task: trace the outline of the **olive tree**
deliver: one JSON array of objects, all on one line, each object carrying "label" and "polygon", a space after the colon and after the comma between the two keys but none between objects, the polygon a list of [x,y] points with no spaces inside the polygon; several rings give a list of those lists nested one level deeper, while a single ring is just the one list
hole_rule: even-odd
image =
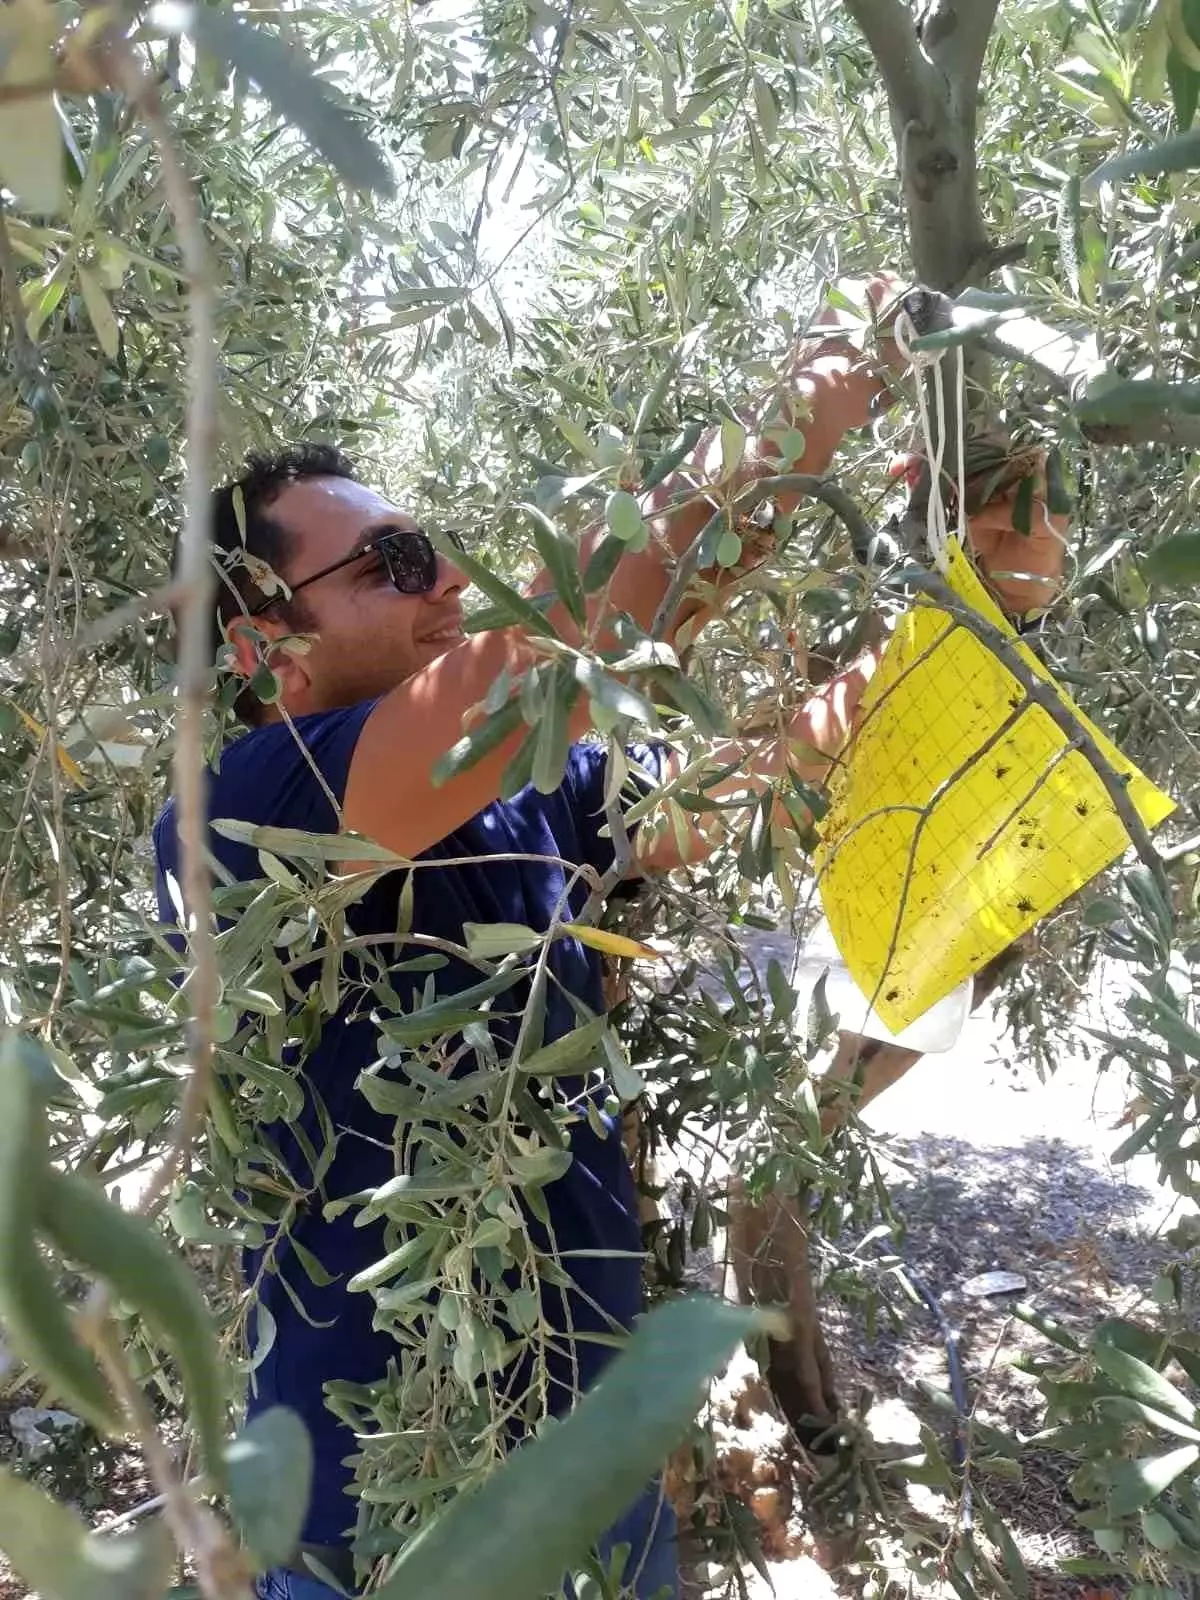
[{"label": "olive tree", "polygon": [[[1098,1040],[1098,1060],[1127,1062],[1138,1089],[1124,1154],[1149,1146],[1182,1197],[1193,1199],[1196,700],[1198,537],[1191,529],[1197,243],[1191,199],[1200,20],[1190,3],[1133,4],[1117,19],[1086,3],[852,0],[840,11],[787,3],[413,6],[382,17],[332,3],[252,18],[221,7],[141,13],[20,1],[0,18],[3,564],[3,1008],[0,1317],[31,1379],[102,1432],[135,1437],[163,1500],[163,1520],[119,1541],[88,1537],[72,1511],[10,1475],[0,1482],[0,1544],[42,1594],[163,1594],[177,1547],[207,1596],[244,1594],[250,1572],[287,1555],[306,1491],[305,1440],[285,1413],[225,1439],[253,1351],[236,1249],[282,1235],[305,1196],[269,1136],[297,1104],[284,1046],[341,1005],[352,905],[379,873],[420,870],[362,842],[257,835],[262,881],[214,885],[204,860],[200,770],[228,731],[236,683],[210,647],[207,485],[248,446],[302,433],[338,439],[443,520],[477,529],[478,627],[539,619],[517,587],[537,552],[566,596],[604,588],[607,563],[644,534],[636,501],[715,422],[730,464],[743,449],[746,396],[765,404],[836,281],[889,266],[943,296],[926,348],[965,353],[965,444],[981,474],[1050,446],[1074,510],[1069,586],[1036,630],[1036,650],[1088,714],[1181,803],[1169,839],[1034,931],[1006,991],[1018,1041],[1043,1060],[1072,1025],[1075,982],[1103,954],[1136,973],[1128,1032]],[[360,1086],[422,1146],[422,1184],[360,1201],[388,1222],[390,1252],[362,1284],[397,1339],[394,1369],[371,1391],[329,1397],[360,1432],[360,1559],[393,1589],[520,1596],[548,1591],[686,1426],[702,1382],[750,1323],[714,1304],[657,1310],[612,1374],[647,1426],[620,1440],[590,1404],[506,1464],[491,1391],[522,1342],[538,1362],[541,1278],[518,1221],[563,1167],[565,1118],[528,1094],[529,1077],[593,1066],[671,1154],[720,1128],[754,1215],[796,1217],[846,1283],[845,1239],[879,1204],[872,1144],[855,1113],[821,1101],[836,1030],[802,1050],[787,970],[739,971],[745,930],[811,918],[811,796],[784,780],[755,804],[725,813],[725,842],[708,863],[655,887],[627,917],[685,953],[632,982],[614,1027],[587,1022],[548,1058],[489,1062],[486,1025],[468,1037],[490,1069],[445,1089],[435,1072],[447,1035],[538,962],[547,936],[482,928],[462,950],[479,980],[448,1014],[430,953],[428,1005],[395,1017],[385,961],[355,968],[379,1005],[381,1054],[404,1071]],[[587,642],[578,674],[543,669],[446,756],[448,771],[524,720],[531,729],[504,782],[554,785],[565,754],[562,710],[582,682],[613,755],[641,729],[671,739],[690,761],[688,783],[642,803],[650,827],[706,806],[711,738],[796,704],[799,662],[846,659],[871,616],[902,609],[928,557],[903,514],[891,565],[868,562],[861,531],[882,525],[884,457],[913,445],[914,377],[840,465],[836,491],[777,528],[776,552],[679,658],[630,630],[620,660]],[[1047,1441],[1079,1457],[1076,1490],[1106,1566],[1151,1587],[1200,1560],[1196,1410],[1167,1364],[1200,1378],[1186,1319],[1196,1229],[1184,1221],[1155,1325],[1108,1321],[1085,1343],[1046,1323]],[[904,1475],[933,1474],[959,1508],[952,1527],[915,1529],[910,1560],[919,1580],[1007,1592],[1024,1584],[1014,1544],[978,1486],[975,1467],[1020,1449],[968,1422],[964,1459],[888,1468],[847,1428],[829,1477],[872,1528],[911,1524]],[[804,1249],[769,1288],[804,1314],[775,1332],[771,1366],[796,1422],[836,1415]],[[182,957],[148,905],[147,829],[168,780],[178,793],[190,935]],[[728,1217],[730,1178],[687,1159],[684,1210],[656,1243],[666,1282]],[[726,495],[693,565],[738,563],[735,506]],[[855,1055],[860,1100],[909,1062]],[[579,572],[578,533],[605,517],[602,559]],[[163,1418],[183,1413],[190,1445],[169,1448]],[[177,667],[167,647],[166,610],[180,616]],[[636,949],[593,926],[602,950]],[[345,852],[369,869],[337,876]]]}]

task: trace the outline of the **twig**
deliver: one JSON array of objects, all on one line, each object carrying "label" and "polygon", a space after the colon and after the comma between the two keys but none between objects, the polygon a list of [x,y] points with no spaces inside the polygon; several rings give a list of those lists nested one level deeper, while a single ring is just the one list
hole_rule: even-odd
[{"label": "twig", "polygon": [[1159,854],[1163,862],[1168,864],[1200,850],[1200,834],[1196,834],[1178,844],[1162,850]]},{"label": "twig", "polygon": [[47,606],[44,614],[41,642],[43,653],[42,687],[45,709],[46,742],[53,825],[57,841],[56,866],[59,932],[59,970],[49,1004],[41,1024],[44,1037],[50,1042],[55,1017],[66,993],[72,946],[72,921],[70,899],[69,853],[66,846],[62,775],[58,729],[60,676],[53,668],[50,647],[51,623],[58,610],[53,601],[64,547],[65,521],[71,501],[72,473],[68,470],[61,511],[57,520],[49,556],[46,584]]},{"label": "twig", "polygon": [[605,800],[604,811],[614,849],[614,860],[593,891],[576,921],[587,926],[595,921],[613,890],[628,874],[634,861],[633,849],[626,819],[621,809],[619,796]]},{"label": "twig", "polygon": [[1084,438],[1091,444],[1103,447],[1113,447],[1146,443],[1163,443],[1182,449],[1194,449],[1200,445],[1200,417],[1163,411],[1117,423],[1079,423],[1080,430]]},{"label": "twig", "polygon": [[[192,1069],[183,1092],[178,1122],[170,1148],[146,1186],[137,1208],[145,1215],[154,1211],[171,1185],[203,1117],[211,1078],[217,973],[211,911],[211,882],[207,861],[208,825],[203,747],[204,715],[208,696],[210,619],[215,597],[215,578],[209,558],[211,506],[209,492],[216,395],[214,299],[207,249],[192,189],[179,159],[155,89],[141,69],[127,41],[113,37],[108,42],[108,58],[116,81],[143,116],[158,149],[163,190],[171,211],[188,279],[191,334],[188,350],[187,497],[176,582],[180,600],[179,703],[174,760],[182,886],[188,913],[191,957],[190,1036]],[[250,1600],[250,1581],[242,1556],[212,1513],[198,1501],[176,1470],[146,1400],[130,1373],[109,1314],[111,1298],[105,1285],[96,1283],[81,1322],[137,1435],[153,1481],[162,1495],[164,1516],[179,1546],[194,1555],[200,1587],[207,1600]]]},{"label": "twig", "polygon": [[112,1533],[144,1516],[165,1507],[167,1497],[163,1494],[158,1494],[140,1503],[111,1519],[99,1525],[93,1530],[98,1533]]},{"label": "twig", "polygon": [[666,593],[656,612],[651,629],[652,636],[660,639],[676,612],[699,568],[699,563],[710,539],[721,524],[737,513],[746,513],[779,492],[799,493],[821,501],[846,524],[856,549],[869,547],[875,536],[875,531],[850,496],[834,480],[810,474],[787,473],[759,478],[733,494],[725,504],[711,516],[686,550],[680,555]]},{"label": "twig", "polygon": [[[182,599],[184,592],[181,585],[173,581],[145,595],[136,596],[111,609],[58,646],[48,657],[52,667],[64,666],[73,658],[93,651],[119,634],[131,623],[143,617],[172,611]],[[41,665],[35,651],[31,650],[13,657],[0,665],[0,672],[9,682],[19,682]]]},{"label": "twig", "polygon": [[200,1588],[207,1600],[251,1600],[250,1580],[242,1556],[212,1512],[193,1497],[194,1484],[180,1479],[144,1394],[132,1377],[113,1324],[103,1314],[93,1315],[91,1306],[84,1313],[84,1331],[138,1437],[151,1478],[159,1491],[163,1515],[179,1547],[194,1556]]},{"label": "twig", "polygon": [[29,371],[37,368],[37,352],[29,334],[16,275],[16,265],[4,211],[0,207],[0,286],[12,329],[16,367]]},{"label": "twig", "polygon": [[160,159],[162,188],[173,218],[189,287],[189,319],[185,514],[175,579],[180,594],[177,717],[173,769],[181,881],[191,961],[189,992],[189,1043],[192,1070],[184,1088],[173,1144],[145,1189],[138,1209],[149,1213],[170,1187],[201,1124],[209,1094],[213,1057],[213,1017],[219,989],[212,922],[211,878],[207,862],[208,829],[204,753],[204,717],[209,695],[211,619],[215,598],[215,577],[210,559],[211,515],[210,481],[214,447],[217,383],[213,286],[208,251],[192,186],[182,165],[155,88],[140,67],[127,42],[113,41],[109,54],[122,87],[139,110],[152,135]]},{"label": "twig", "polygon": [[934,574],[906,569],[903,582],[923,593],[990,650],[1023,689],[1028,702],[1041,708],[1068,740],[1076,745],[1097,775],[1139,858],[1152,874],[1165,896],[1169,896],[1169,886],[1163,863],[1129,794],[1126,778],[1116,771],[1090,732],[1061,699],[1051,682],[1040,677],[1021,655],[1017,643],[972,608],[961,602],[943,578]]},{"label": "twig", "polygon": [[876,259],[882,259],[877,248],[869,210],[864,201],[839,104],[838,93],[833,84],[828,55],[823,38],[824,29],[817,0],[809,0],[810,19],[812,35],[820,62],[822,87],[827,115],[832,123],[837,141],[842,174],[845,178],[861,235]]},{"label": "twig", "polygon": [[978,275],[982,280],[1005,267],[1022,261],[1027,257],[1030,247],[1030,240],[1026,238],[1018,238],[1007,242],[995,245],[977,266]]},{"label": "twig", "polygon": [[[157,1494],[96,1525],[93,1531],[97,1533],[111,1533],[129,1525],[147,1515],[162,1509],[166,1503],[167,1495]],[[189,1493],[204,1491],[208,1485],[208,1480],[202,1476],[186,1480],[183,1486]]]},{"label": "twig", "polygon": [[[554,190],[549,198],[542,203],[533,218],[519,234],[502,256],[479,278],[470,285],[468,292],[473,294],[490,285],[528,238],[542,223],[562,200],[565,195]],[[565,193],[573,192],[569,185]]]},{"label": "twig", "polygon": [[574,19],[574,0],[567,1],[557,27],[557,34],[553,56],[548,68],[547,81],[563,146],[563,156],[570,188],[575,189],[576,175],[570,149],[570,127],[563,105],[559,79]]},{"label": "twig", "polygon": [[331,809],[340,829],[343,815],[341,805],[325,777],[307,744],[301,737],[293,719],[283,704],[279,703],[276,707],[298,750],[322,792]]}]

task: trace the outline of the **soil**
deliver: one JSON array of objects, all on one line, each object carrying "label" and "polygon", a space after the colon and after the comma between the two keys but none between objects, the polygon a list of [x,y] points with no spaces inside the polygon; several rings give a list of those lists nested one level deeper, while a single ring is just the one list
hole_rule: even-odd
[{"label": "soil", "polygon": [[[1082,1033],[1046,1083],[1016,1058],[994,1015],[973,1017],[953,1052],[926,1058],[872,1106],[865,1119],[886,1140],[888,1184],[907,1228],[900,1246],[906,1266],[935,1298],[956,1336],[969,1403],[981,1419],[1010,1433],[1029,1435],[1041,1424],[1036,1380],[1012,1364],[1020,1351],[1046,1353],[1046,1341],[1007,1311],[1013,1297],[971,1298],[961,1289],[976,1274],[1001,1270],[1026,1280],[1020,1296],[1084,1337],[1104,1314],[1131,1315],[1153,1322],[1157,1309],[1144,1298],[1159,1266],[1173,1254],[1159,1239],[1175,1205],[1147,1157],[1114,1168],[1107,1157],[1129,1130],[1115,1131],[1131,1095],[1121,1071],[1101,1075],[1083,1053]],[[761,1577],[751,1569],[745,1592],[753,1599],[861,1595],[867,1572],[844,1563],[848,1542],[814,1532],[802,1513],[801,1496],[815,1469],[779,1421],[751,1362],[740,1358],[715,1388],[711,1416],[718,1457],[696,1492],[712,1501],[731,1492],[753,1513],[765,1558]],[[933,1429],[950,1457],[954,1423],[926,1395],[921,1383],[948,1391],[948,1359],[942,1330],[927,1304],[890,1294],[900,1320],[870,1328],[861,1312],[830,1302],[824,1317],[844,1400],[870,1390],[869,1429],[873,1440],[901,1455],[916,1451],[922,1423]],[[1059,1559],[1099,1554],[1076,1519],[1068,1483],[1073,1464],[1062,1456],[1026,1451],[1019,1480],[987,1479],[986,1495],[1005,1519],[1027,1568],[1031,1600],[1070,1600],[1097,1587],[1062,1575]],[[1118,973],[1097,975],[1082,1024],[1120,1026]],[[690,1596],[739,1592],[724,1563],[695,1561],[690,1573]],[[927,1487],[907,1490],[913,1512],[953,1528],[955,1508]],[[875,1582],[886,1574],[910,1587],[901,1547],[876,1548]]]},{"label": "soil", "polygon": [[[39,1446],[32,1452],[22,1444],[13,1424],[14,1415],[25,1408],[41,1408],[47,1404],[36,1385],[27,1385],[0,1396],[0,1463],[69,1504],[89,1527],[103,1528],[126,1511],[147,1501],[154,1493],[139,1452],[103,1439],[84,1426],[56,1433],[45,1424],[38,1430],[54,1442],[44,1454]],[[0,1554],[0,1600],[25,1600],[30,1591],[13,1573],[7,1561]]]}]

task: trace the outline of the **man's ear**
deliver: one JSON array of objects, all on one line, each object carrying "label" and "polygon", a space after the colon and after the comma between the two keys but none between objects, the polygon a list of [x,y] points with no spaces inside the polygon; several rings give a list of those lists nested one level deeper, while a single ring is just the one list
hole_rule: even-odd
[{"label": "man's ear", "polygon": [[239,675],[249,681],[262,663],[268,665],[275,674],[280,686],[280,700],[302,701],[310,679],[305,652],[275,645],[275,641],[295,637],[286,625],[265,617],[255,618],[240,614],[226,625],[227,636],[234,651],[236,669]]}]

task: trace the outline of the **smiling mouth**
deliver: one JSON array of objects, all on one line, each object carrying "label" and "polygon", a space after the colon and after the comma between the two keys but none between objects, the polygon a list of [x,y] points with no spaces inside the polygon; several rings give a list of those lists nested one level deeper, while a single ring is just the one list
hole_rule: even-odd
[{"label": "smiling mouth", "polygon": [[463,638],[463,632],[461,626],[455,625],[444,628],[433,633],[423,636],[419,642],[427,644],[447,644],[459,641]]}]

